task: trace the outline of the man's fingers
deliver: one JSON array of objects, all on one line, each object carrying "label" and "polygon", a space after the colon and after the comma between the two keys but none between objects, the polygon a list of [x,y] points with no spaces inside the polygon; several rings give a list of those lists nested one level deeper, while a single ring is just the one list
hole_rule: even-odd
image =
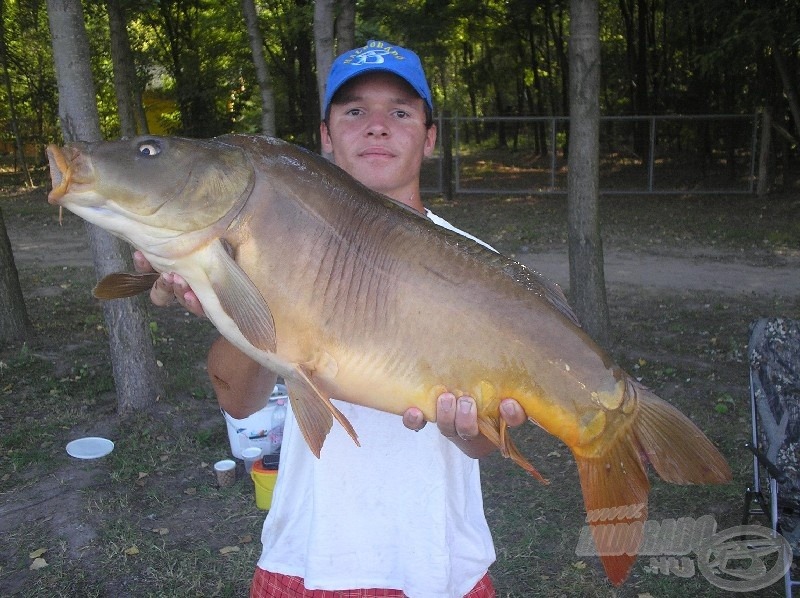
[{"label": "man's fingers", "polygon": [[145,273],[152,272],[153,268],[149,262],[144,256],[142,252],[136,249],[133,254],[133,260],[134,268],[137,272],[141,273]]},{"label": "man's fingers", "polygon": [[501,416],[509,426],[514,427],[521,425],[527,421],[527,416],[524,410],[516,400],[512,399],[504,399],[501,403],[500,408]]},{"label": "man's fingers", "polygon": [[172,275],[169,273],[163,273],[156,281],[151,289],[150,294],[151,301],[156,305],[162,307],[169,305],[176,299],[172,282]]},{"label": "man's fingers", "polygon": [[413,407],[407,410],[403,415],[403,422],[406,427],[412,430],[417,431],[421,430],[425,426],[426,422],[421,411],[417,408]]},{"label": "man's fingers", "polygon": [[462,396],[457,401],[455,419],[455,428],[458,435],[463,439],[470,440],[478,436],[479,432],[477,417],[477,408],[474,398],[467,396]]}]

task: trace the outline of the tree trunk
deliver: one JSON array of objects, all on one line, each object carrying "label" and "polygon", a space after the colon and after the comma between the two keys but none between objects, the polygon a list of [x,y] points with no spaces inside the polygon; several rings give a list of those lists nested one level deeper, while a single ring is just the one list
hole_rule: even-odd
[{"label": "tree trunk", "polygon": [[261,124],[263,135],[276,136],[275,113],[275,107],[272,84],[269,69],[264,54],[263,40],[259,26],[254,0],[242,0],[242,8],[245,20],[258,83],[260,91],[262,113]]},{"label": "tree trunk", "polygon": [[135,68],[128,35],[124,9],[119,0],[108,0],[107,6],[110,30],[110,45],[113,68],[114,85],[122,136],[133,137],[139,134],[146,134],[148,130],[135,73]]},{"label": "tree trunk", "polygon": [[570,0],[569,78],[570,82],[570,135],[568,159],[568,219],[570,292],[573,305],[587,332],[601,345],[609,346],[609,320],[605,289],[602,246],[599,218],[599,134],[600,49],[597,0]]},{"label": "tree trunk", "polygon": [[315,0],[314,5],[314,39],[316,59],[316,68],[321,119],[325,117],[323,111],[327,77],[334,59],[334,0]]},{"label": "tree trunk", "polygon": [[1,267],[0,272],[0,347],[11,341],[24,339],[30,331],[30,324],[23,297],[9,239],[3,217],[2,210],[0,210],[0,263]]},{"label": "tree trunk", "polygon": [[786,98],[788,99],[790,111],[794,122],[796,135],[800,136],[800,99],[798,99],[798,92],[794,81],[790,74],[780,48],[775,42],[773,45],[773,55],[777,70],[780,76]]},{"label": "tree trunk", "polygon": [[[66,141],[97,141],[101,139],[95,91],[90,68],[89,47],[80,0],[48,0],[47,7],[50,26],[56,75],[59,93],[59,113],[63,135]],[[109,337],[111,362],[117,391],[118,410],[123,413],[144,408],[152,403],[162,391],[142,299],[136,298],[103,302],[103,311]],[[87,224],[86,229],[98,279],[112,272],[133,270],[130,250],[126,245],[98,227]]]},{"label": "tree trunk", "polygon": [[19,130],[19,121],[17,116],[15,100],[11,83],[11,77],[9,71],[9,60],[4,21],[5,17],[3,0],[0,0],[0,63],[2,63],[4,85],[6,89],[10,121],[15,140],[16,150],[19,163],[25,174],[28,185],[32,188],[34,185],[27,163],[24,150],[24,145]]},{"label": "tree trunk", "polygon": [[335,22],[336,34],[336,52],[340,54],[348,50],[355,48],[355,19],[356,13],[355,0],[339,0],[338,4],[339,8],[338,15]]}]

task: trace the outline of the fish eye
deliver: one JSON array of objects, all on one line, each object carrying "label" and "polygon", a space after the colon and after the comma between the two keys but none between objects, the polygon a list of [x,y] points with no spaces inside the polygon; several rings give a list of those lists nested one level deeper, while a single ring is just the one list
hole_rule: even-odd
[{"label": "fish eye", "polygon": [[161,151],[161,146],[157,141],[153,140],[148,140],[140,143],[137,148],[139,155],[147,157],[157,156]]}]

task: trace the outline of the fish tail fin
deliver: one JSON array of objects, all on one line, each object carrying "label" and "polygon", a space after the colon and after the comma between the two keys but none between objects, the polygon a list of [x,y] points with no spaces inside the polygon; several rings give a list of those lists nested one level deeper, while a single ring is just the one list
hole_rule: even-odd
[{"label": "fish tail fin", "polygon": [[542,476],[536,469],[523,455],[514,444],[508,431],[508,424],[501,418],[494,419],[484,416],[479,416],[478,421],[479,431],[491,441],[494,445],[498,447],[504,457],[510,458],[541,483],[546,485],[551,482]]},{"label": "fish tail fin", "polygon": [[648,389],[632,381],[632,383],[639,400],[639,408],[633,428],[640,448],[644,456],[663,480],[677,484],[713,484],[729,482],[733,476],[725,459],[718,450],[691,420],[670,404],[658,397]]},{"label": "fish tail fin", "polygon": [[628,381],[638,400],[638,409],[630,426],[625,429],[608,449],[600,456],[588,456],[575,454],[589,523],[597,552],[611,582],[617,586],[626,579],[635,560],[643,537],[643,528],[647,515],[647,501],[649,489],[646,466],[649,462],[664,481],[679,484],[703,484],[728,482],[731,478],[731,471],[725,459],[707,437],[679,410],[636,382]]},{"label": "fish tail fin", "polygon": [[637,555],[643,536],[643,528],[647,515],[647,503],[649,484],[646,471],[637,449],[632,432],[628,432],[600,457],[586,457],[575,454],[587,515],[586,520],[590,527],[597,554],[600,558],[609,580],[616,586],[620,585],[628,576]]}]

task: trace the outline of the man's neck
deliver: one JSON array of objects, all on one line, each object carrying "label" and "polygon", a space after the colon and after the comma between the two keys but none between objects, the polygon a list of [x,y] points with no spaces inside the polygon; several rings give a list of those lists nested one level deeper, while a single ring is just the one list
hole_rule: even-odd
[{"label": "man's neck", "polygon": [[422,203],[419,191],[406,191],[389,194],[389,197],[408,206],[413,209],[421,213],[425,212],[424,204]]}]

